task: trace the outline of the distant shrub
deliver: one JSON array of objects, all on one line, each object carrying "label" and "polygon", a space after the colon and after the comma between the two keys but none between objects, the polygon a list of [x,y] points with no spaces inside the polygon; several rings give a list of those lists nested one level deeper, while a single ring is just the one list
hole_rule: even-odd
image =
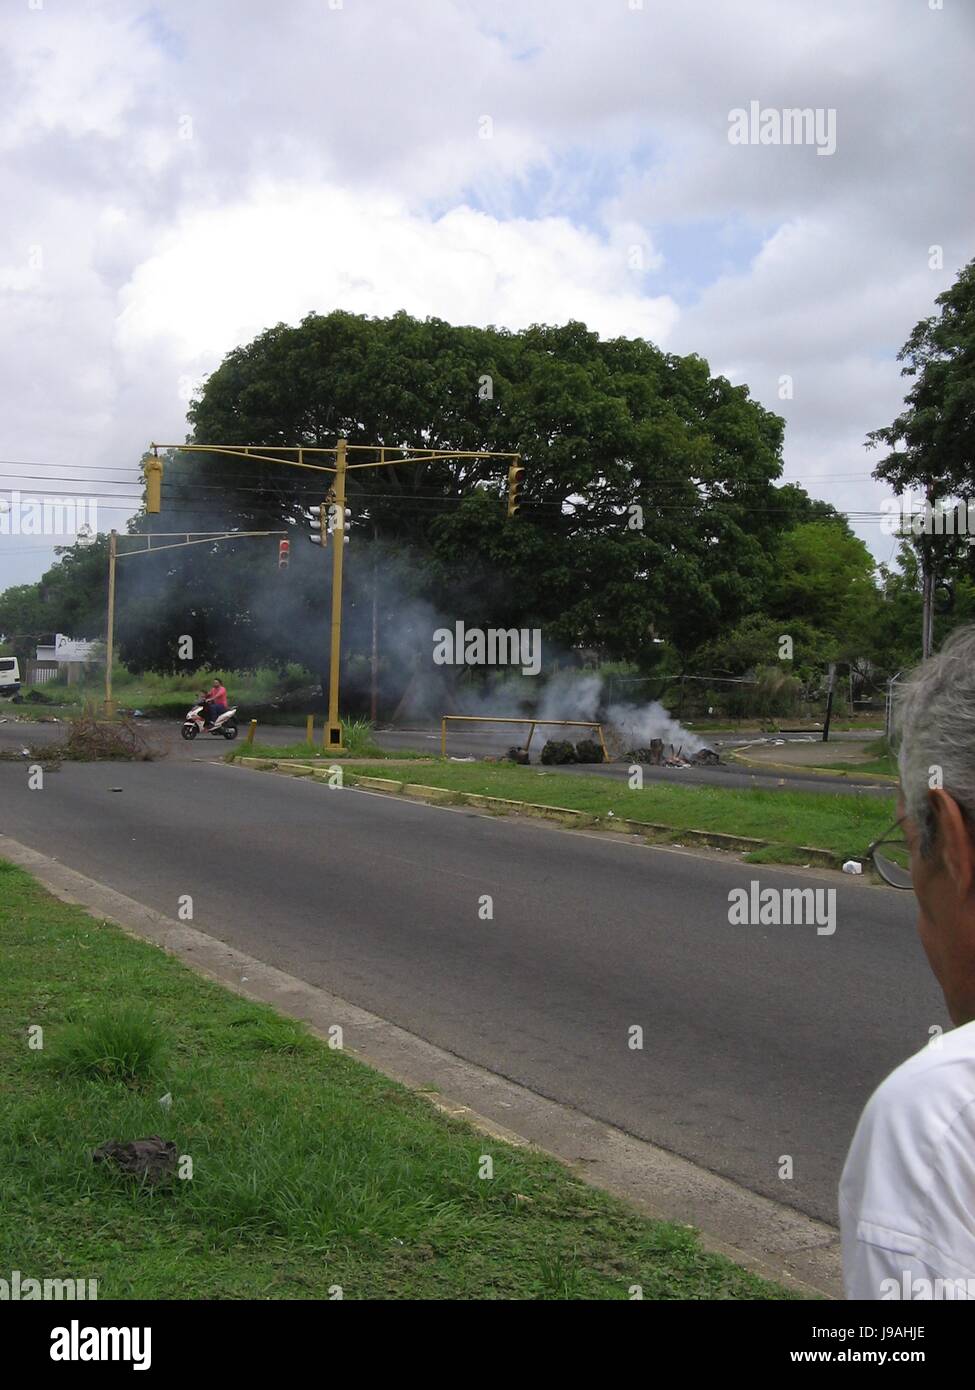
[{"label": "distant shrub", "polygon": [[297,663],[289,663],[280,681],[280,687],[284,694],[292,693],[305,688],[314,683],[314,679],[304,667]]}]

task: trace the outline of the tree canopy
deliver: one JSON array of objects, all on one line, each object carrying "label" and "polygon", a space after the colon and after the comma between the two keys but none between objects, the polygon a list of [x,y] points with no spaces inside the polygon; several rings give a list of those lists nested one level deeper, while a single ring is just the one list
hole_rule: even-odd
[{"label": "tree canopy", "polygon": [[[464,327],[398,313],[383,320],[338,311],[276,326],[228,354],[188,411],[193,444],[331,447],[339,435],[361,445],[520,453],[525,469],[522,510],[505,517],[505,463],[491,458],[459,459],[351,471],[345,643],[348,660],[367,649],[375,596],[382,651],[399,651],[407,666],[431,621],[462,619],[468,626],[539,627],[550,655],[585,647],[649,672],[660,659],[662,638],[682,668],[694,653],[757,613],[836,633],[870,582],[870,557],[835,512],[793,484],[779,487],[784,422],[693,355],[676,357],[641,339],[601,339],[579,322],[523,330]],[[236,667],[297,662],[323,671],[331,577],[320,550],[304,543],[310,510],[324,498],[328,476],[256,460],[176,450],[165,459],[162,516],[136,518],[131,531],[284,528],[294,537],[289,570],[278,572],[274,542],[237,539],[120,564],[119,647],[123,660],[142,669],[179,670],[178,640],[192,635],[196,660]],[[86,636],[103,618],[104,544],[67,551],[36,589],[47,623]],[[0,628],[38,624],[30,593],[0,596]],[[65,584],[78,592],[73,606],[55,604]]]}]

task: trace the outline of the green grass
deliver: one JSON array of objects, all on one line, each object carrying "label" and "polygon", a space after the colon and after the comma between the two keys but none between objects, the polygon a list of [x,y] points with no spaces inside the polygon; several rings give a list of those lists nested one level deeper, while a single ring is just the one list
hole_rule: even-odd
[{"label": "green grass", "polygon": [[896,760],[889,756],[864,761],[832,763],[825,766],[830,773],[839,772],[845,772],[850,774],[865,773],[875,776],[881,776],[896,781],[899,775]]},{"label": "green grass", "polygon": [[242,738],[224,754],[224,761],[231,762],[241,757],[276,759],[281,761],[318,762],[326,765],[342,758],[360,759],[375,759],[397,761],[428,761],[431,754],[412,750],[385,750],[372,743],[368,737],[359,738],[352,742],[344,735],[344,748],[342,754],[321,748],[321,732],[316,729],[316,739],[313,745],[304,742],[280,746],[264,744],[257,741],[251,746]]},{"label": "green grass", "polygon": [[[113,671],[113,695],[121,710],[141,709],[148,717],[179,718],[210,683],[214,669],[205,668],[179,675],[165,675],[149,672],[137,674],[117,665]],[[302,721],[303,710],[274,708],[274,702],[285,701],[294,691],[316,684],[316,677],[296,666],[290,666],[283,679],[276,670],[265,669],[249,672],[222,671],[232,702],[239,704],[245,717],[260,717],[264,723],[294,723]],[[31,690],[25,690],[23,702],[11,708],[11,713],[24,718],[68,717],[89,702],[100,705],[104,698],[104,677],[103,673],[91,681],[72,685],[50,681],[38,689],[43,699],[30,700]]]},{"label": "green grass", "polygon": [[899,777],[899,770],[895,753],[889,748],[886,737],[882,737],[866,745],[864,751],[870,756],[864,761],[830,764],[830,770],[838,769],[854,772],[865,772],[889,777],[896,781]]},{"label": "green grass", "polygon": [[[803,862],[798,846],[812,846],[847,856],[862,854],[869,843],[886,829],[894,817],[894,798],[774,790],[721,788],[708,785],[678,786],[654,782],[639,790],[630,790],[626,782],[499,764],[453,764],[437,761],[403,771],[404,778],[414,783],[577,810],[603,817],[609,816],[672,826],[675,839],[683,829],[712,831],[770,840],[783,852],[778,862]],[[775,860],[775,849],[764,852],[768,863]]]},{"label": "green grass", "polygon": [[162,1072],[165,1055],[165,1040],[159,1035],[151,1015],[140,1005],[124,1004],[106,1009],[80,1022],[66,1026],[59,1034],[53,1047],[46,1051],[45,1058],[61,1076],[90,1078],[134,1084],[151,1080]]},{"label": "green grass", "polygon": [[[339,1285],[347,1298],[628,1299],[631,1285],[641,1284],[645,1298],[757,1299],[789,1296],[722,1258],[705,1253],[690,1229],[646,1220],[622,1203],[583,1184],[550,1158],[505,1145],[441,1115],[417,1095],[309,1035],[302,1026],[204,980],[158,949],[51,897],[20,869],[0,860],[0,917],[5,959],[0,979],[0,1169],[3,1175],[0,1236],[6,1267],[34,1277],[97,1278],[99,1298],[240,1299],[324,1299]],[[108,1140],[129,1140],[156,1133],[192,1160],[192,1176],[145,1185],[91,1159],[92,1150]],[[478,1178],[483,1154],[493,1158],[494,1178]],[[28,1045],[40,1025],[44,1048]]]}]

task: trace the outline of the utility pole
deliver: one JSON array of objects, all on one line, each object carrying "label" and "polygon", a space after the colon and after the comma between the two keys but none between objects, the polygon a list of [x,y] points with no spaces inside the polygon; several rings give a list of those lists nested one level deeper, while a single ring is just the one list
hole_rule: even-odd
[{"label": "utility pole", "polygon": [[347,456],[347,441],[342,438],[337,441],[334,491],[335,497],[333,562],[328,715],[324,738],[324,747],[333,751],[342,751],[342,731],[339,713],[339,684],[341,645],[342,575],[345,544],[345,511]]},{"label": "utility pole", "polygon": [[832,712],[836,667],[836,663],[830,663],[828,675],[827,700],[822,739],[824,743],[828,741]]},{"label": "utility pole", "polygon": [[[163,550],[186,547],[201,544],[211,545],[216,541],[258,537],[281,536],[280,531],[267,531],[206,533],[177,532],[173,533],[159,532],[134,534],[130,539],[143,539],[147,542],[144,549],[118,552],[117,531],[112,529],[109,538],[108,601],[106,643],[106,663],[104,713],[109,720],[113,719],[115,713],[112,695],[112,675],[114,648],[116,578],[117,561],[137,555],[151,555]],[[172,543],[152,545],[153,539],[170,541]],[[185,538],[177,542],[172,539],[178,536]]]},{"label": "utility pole", "polygon": [[925,537],[920,544],[922,567],[922,660],[930,657],[933,651],[933,628],[935,579],[930,545]]},{"label": "utility pole", "polygon": [[114,627],[117,549],[117,530],[111,529],[109,540],[108,608],[107,617],[105,686],[105,714],[108,719],[114,719],[114,707],[112,695],[112,673],[114,649]]},{"label": "utility pole", "polygon": [[377,719],[378,695],[378,553],[375,528],[374,526],[373,558],[372,611],[371,656],[371,685],[370,720],[374,726]]},{"label": "utility pole", "polygon": [[[918,539],[918,548],[921,560],[922,578],[922,659],[926,659],[933,654],[933,627],[935,582],[934,549],[932,541],[934,510],[934,493],[930,488],[926,495],[926,509],[924,517],[925,524]],[[931,519],[931,532],[926,526]]]}]

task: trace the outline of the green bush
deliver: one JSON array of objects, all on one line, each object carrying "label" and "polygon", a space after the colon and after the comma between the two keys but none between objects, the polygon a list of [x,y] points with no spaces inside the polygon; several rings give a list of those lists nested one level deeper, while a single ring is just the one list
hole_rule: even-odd
[{"label": "green bush", "polygon": [[384,756],[383,751],[374,743],[372,723],[362,718],[361,720],[342,720],[342,737],[343,745],[347,752],[353,755],[363,757]]},{"label": "green bush", "polygon": [[292,693],[305,688],[311,684],[315,684],[314,679],[304,667],[297,663],[289,663],[284,674],[280,681],[280,687],[284,694]]}]

